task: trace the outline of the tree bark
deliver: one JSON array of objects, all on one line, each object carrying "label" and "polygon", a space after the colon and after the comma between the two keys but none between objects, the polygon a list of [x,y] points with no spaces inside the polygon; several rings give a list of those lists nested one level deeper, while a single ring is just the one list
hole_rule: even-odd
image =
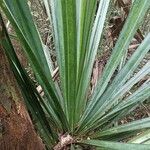
[{"label": "tree bark", "polygon": [[0,48],[0,149],[3,150],[43,150],[45,149],[44,145],[39,137],[36,133],[28,113],[25,107],[21,93],[19,89],[16,81],[13,74],[10,69],[8,61],[1,47]]}]

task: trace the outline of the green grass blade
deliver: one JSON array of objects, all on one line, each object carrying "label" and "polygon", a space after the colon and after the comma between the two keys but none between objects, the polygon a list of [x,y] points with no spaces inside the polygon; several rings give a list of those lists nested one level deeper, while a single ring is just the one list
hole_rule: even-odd
[{"label": "green grass blade", "polygon": [[114,150],[150,150],[150,149],[149,145],[143,144],[128,144],[116,142],[105,141],[99,140],[86,140],[81,143],[94,146],[101,148],[104,148]]}]

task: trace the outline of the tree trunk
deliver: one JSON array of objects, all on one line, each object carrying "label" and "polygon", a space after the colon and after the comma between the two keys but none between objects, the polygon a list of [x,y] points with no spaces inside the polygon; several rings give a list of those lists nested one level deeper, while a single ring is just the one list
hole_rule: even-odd
[{"label": "tree trunk", "polygon": [[41,139],[39,137],[36,133],[33,127],[31,120],[23,102],[23,99],[15,79],[13,74],[10,69],[9,64],[5,55],[0,46],[0,149],[3,150],[43,150],[45,149]]}]

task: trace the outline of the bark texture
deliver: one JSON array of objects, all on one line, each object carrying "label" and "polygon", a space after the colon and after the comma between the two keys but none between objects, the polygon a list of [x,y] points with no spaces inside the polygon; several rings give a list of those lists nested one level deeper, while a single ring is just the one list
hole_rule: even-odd
[{"label": "bark texture", "polygon": [[5,55],[0,46],[0,150],[43,150],[45,149],[41,139],[39,137],[36,133],[28,113],[23,102],[23,99],[13,74],[10,69],[9,64]]}]

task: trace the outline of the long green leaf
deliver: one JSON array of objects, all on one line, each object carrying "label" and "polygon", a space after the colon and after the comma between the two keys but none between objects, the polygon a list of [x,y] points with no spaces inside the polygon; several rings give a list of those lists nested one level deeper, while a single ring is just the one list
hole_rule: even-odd
[{"label": "long green leaf", "polygon": [[[145,132],[137,136],[132,138],[128,143],[144,143],[145,144],[150,141],[150,130],[146,130]],[[149,142],[149,144],[150,144],[150,143]]]},{"label": "long green leaf", "polygon": [[101,132],[95,134],[94,138],[97,138],[105,136],[105,137],[107,136],[111,136],[122,133],[126,132],[130,132],[139,130],[147,128],[150,128],[150,117],[147,117],[149,118],[139,120],[137,121],[133,121],[133,122],[122,125],[115,127],[102,131],[99,131]]},{"label": "long green leaf", "polygon": [[114,150],[150,150],[150,149],[149,145],[139,144],[128,144],[116,142],[105,141],[99,140],[86,140],[81,143],[94,146],[101,148],[104,148]]},{"label": "long green leaf", "polygon": [[63,93],[65,104],[65,111],[71,128],[73,128],[74,124],[75,107],[76,84],[77,80],[77,49],[76,40],[77,42],[76,35],[77,31],[76,26],[76,2],[73,0],[68,0],[56,1],[52,0],[51,3],[52,19],[54,30],[55,43],[57,54],[58,61],[60,72],[61,82]]},{"label": "long green leaf", "polygon": [[94,18],[96,10],[96,6],[97,2],[96,1],[86,0],[77,0],[76,6],[77,12],[77,16],[76,14],[77,20],[76,18],[77,22],[77,73],[78,77],[77,82],[77,93],[78,95],[76,99],[77,103],[76,108],[76,113],[75,111],[76,117],[76,122],[78,121],[81,115],[83,108],[85,107],[86,99],[85,95],[84,94],[84,98],[79,97],[81,93],[80,88],[79,88],[81,85],[83,81],[81,77],[81,75],[83,72],[84,67],[85,65],[86,57],[89,47],[89,43],[92,32],[92,28],[94,20]]},{"label": "long green leaf", "polygon": [[88,42],[89,42],[87,49],[87,52],[85,54],[84,66],[79,82],[77,97],[77,102],[76,113],[79,113],[78,117],[81,113],[84,108],[86,101],[87,97],[86,96],[88,91],[88,87],[90,80],[91,75],[94,62],[97,51],[101,37],[103,28],[104,28],[104,24],[108,8],[110,1],[111,0],[101,0],[99,4],[98,10],[96,16],[93,27],[91,32],[91,36]]}]

